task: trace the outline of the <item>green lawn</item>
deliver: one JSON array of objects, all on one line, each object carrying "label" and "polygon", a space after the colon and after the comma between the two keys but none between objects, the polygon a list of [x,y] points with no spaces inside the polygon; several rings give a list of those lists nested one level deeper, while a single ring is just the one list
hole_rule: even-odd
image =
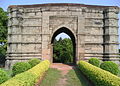
[{"label": "green lawn", "polygon": [[61,75],[60,71],[56,69],[50,68],[47,72],[47,73],[40,86],[55,86],[55,85],[61,76]]},{"label": "green lawn", "polygon": [[89,79],[88,81],[80,71],[79,69],[76,69],[72,70],[74,69],[70,70],[68,74],[65,76],[69,79],[67,80],[68,84],[65,86],[95,86],[93,85],[89,82]]}]

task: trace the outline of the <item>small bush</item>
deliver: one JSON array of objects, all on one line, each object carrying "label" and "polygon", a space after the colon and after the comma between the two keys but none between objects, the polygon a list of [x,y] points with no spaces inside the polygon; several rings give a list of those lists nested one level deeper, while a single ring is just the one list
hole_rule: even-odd
[{"label": "small bush", "polygon": [[19,62],[15,64],[14,63],[12,70],[13,75],[12,73],[13,77],[15,75],[23,72],[31,68],[31,65],[29,63],[23,62]]},{"label": "small bush", "polygon": [[100,68],[101,68],[114,74],[117,75],[119,71],[119,68],[117,64],[111,61],[107,61],[103,62],[100,66]]},{"label": "small bush", "polygon": [[31,66],[32,67],[33,67],[41,62],[39,59],[35,58],[28,61],[28,62]]},{"label": "small bush", "polygon": [[4,82],[9,78],[7,74],[4,70],[0,69],[0,84]]},{"label": "small bush", "polygon": [[99,67],[100,65],[100,60],[96,58],[90,58],[89,61],[89,63],[95,66]]},{"label": "small bush", "polygon": [[79,61],[78,64],[78,66],[82,73],[90,80],[91,80],[92,83],[96,86],[120,86],[120,77],[118,77],[115,75],[109,72],[97,67],[92,65],[87,62],[83,61]]},{"label": "small bush", "polygon": [[46,61],[43,61],[34,67],[26,71],[15,76],[4,83],[3,82],[0,86],[34,86],[36,82],[37,80],[38,82],[38,79],[42,78],[44,74],[48,69],[50,65],[50,62],[48,60],[44,60]]}]

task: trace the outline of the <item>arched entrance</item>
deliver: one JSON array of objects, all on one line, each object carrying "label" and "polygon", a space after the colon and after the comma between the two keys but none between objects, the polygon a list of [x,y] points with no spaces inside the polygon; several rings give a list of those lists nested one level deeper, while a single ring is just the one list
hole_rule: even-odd
[{"label": "arched entrance", "polygon": [[[54,42],[55,37],[59,34],[63,32],[67,34],[71,39],[73,47],[73,63],[76,63],[76,43],[74,34],[67,28],[65,27],[61,27],[63,28],[60,28],[56,31],[54,33],[51,40],[51,42],[52,46]],[[52,59],[52,63],[53,61],[53,46],[52,47],[52,53],[51,51],[52,57],[51,55]]]}]

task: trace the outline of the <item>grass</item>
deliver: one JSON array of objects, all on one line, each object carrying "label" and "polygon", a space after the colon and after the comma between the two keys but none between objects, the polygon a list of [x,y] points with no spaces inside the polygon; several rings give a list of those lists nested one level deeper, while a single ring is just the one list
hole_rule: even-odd
[{"label": "grass", "polygon": [[81,73],[79,69],[73,69],[71,70],[70,70],[68,74],[65,76],[69,79],[67,80],[68,84],[65,86],[95,86],[91,84],[89,80],[88,81],[82,73]]},{"label": "grass", "polygon": [[60,71],[56,69],[50,68],[47,73],[45,77],[40,85],[41,86],[55,86],[55,85],[61,76],[61,75]]}]

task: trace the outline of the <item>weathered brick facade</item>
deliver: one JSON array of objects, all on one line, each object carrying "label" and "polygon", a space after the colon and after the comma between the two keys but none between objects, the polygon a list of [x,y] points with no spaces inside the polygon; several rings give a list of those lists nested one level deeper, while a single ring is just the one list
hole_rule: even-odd
[{"label": "weathered brick facade", "polygon": [[113,6],[97,6],[78,4],[72,4],[62,3],[60,4],[49,4],[29,5],[19,5],[9,6],[8,10],[9,14],[8,33],[8,46],[6,66],[8,68],[16,62],[20,61],[24,61],[30,59],[30,58],[34,58],[49,59],[52,63],[52,42],[51,42],[54,35],[56,32],[56,35],[62,32],[64,32],[71,36],[73,41],[74,41],[75,57],[75,61],[77,61],[83,59],[87,59],[91,57],[97,57],[101,59],[118,61],[118,42],[118,19],[119,7]]}]

